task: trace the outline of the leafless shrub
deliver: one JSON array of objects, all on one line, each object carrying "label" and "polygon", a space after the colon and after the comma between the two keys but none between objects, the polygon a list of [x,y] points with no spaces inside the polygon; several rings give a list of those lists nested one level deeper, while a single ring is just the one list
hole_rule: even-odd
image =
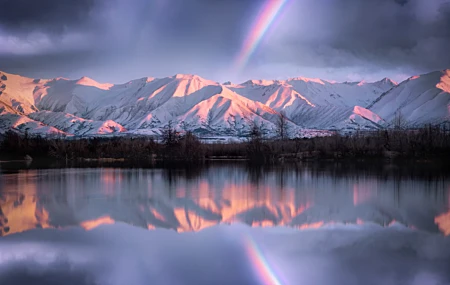
[{"label": "leafless shrub", "polygon": [[290,137],[289,136],[288,131],[289,133],[288,124],[288,120],[285,112],[283,111],[281,111],[278,116],[276,122],[276,130],[277,136],[281,141],[285,140]]},{"label": "leafless shrub", "polygon": [[36,136],[23,135],[13,132],[8,132],[2,136],[0,147],[0,158],[15,158],[21,159],[29,154],[33,159],[50,157],[68,160],[86,158],[92,159],[107,158],[134,160],[147,160],[151,159],[196,161],[208,158],[222,157],[231,158],[247,158],[251,160],[269,162],[278,160],[282,158],[311,159],[322,158],[336,159],[347,158],[381,158],[385,156],[423,159],[434,158],[444,160],[450,159],[450,131],[438,126],[429,126],[414,130],[383,130],[371,132],[361,132],[357,135],[335,135],[328,137],[319,137],[308,139],[297,139],[269,140],[264,138],[261,132],[260,125],[252,124],[247,142],[203,144],[194,134],[188,132],[181,134],[174,130],[173,125],[166,127],[163,140],[160,144],[149,137],[79,138],[56,138],[48,139]]}]

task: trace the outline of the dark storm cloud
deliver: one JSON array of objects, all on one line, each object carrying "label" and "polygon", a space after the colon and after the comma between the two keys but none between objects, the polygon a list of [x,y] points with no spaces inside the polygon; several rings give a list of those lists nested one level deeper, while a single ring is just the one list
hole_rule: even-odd
[{"label": "dark storm cloud", "polygon": [[[35,77],[42,76],[48,77],[64,75],[74,77],[86,75],[102,80],[121,82],[135,77],[150,76],[165,76],[177,73],[198,73],[206,77],[224,68],[240,48],[247,29],[263,1],[217,0],[120,0],[98,1],[81,3],[75,10],[79,11],[78,15],[64,20],[64,11],[72,9],[70,4],[51,10],[58,15],[48,18],[42,17],[16,17],[8,21],[7,25],[0,21],[0,41],[3,35],[21,38],[24,33],[30,33],[23,43],[14,38],[3,45],[4,53],[0,45],[0,69]],[[49,38],[50,44],[43,46],[39,41],[33,42],[33,30],[26,23],[37,22],[31,27],[44,33],[41,36]],[[77,39],[67,43],[75,33]],[[63,31],[55,36],[54,30]],[[80,19],[86,19],[84,23],[78,23]],[[22,45],[28,48],[22,52]],[[15,6],[10,9],[20,8]]]},{"label": "dark storm cloud", "polygon": [[65,77],[69,78],[73,76],[73,70],[95,68],[98,63],[106,64],[109,59],[107,54],[97,51],[82,50],[78,51],[64,51],[52,53],[48,53],[33,55],[0,55],[0,70],[5,70],[10,72],[28,76],[34,78],[42,78]]},{"label": "dark storm cloud", "polygon": [[277,38],[280,44],[273,45],[272,56],[276,62],[277,54],[282,56],[280,60],[313,67],[350,68],[355,67],[376,70],[402,69],[414,72],[422,72],[450,67],[450,8],[449,1],[439,0],[371,0],[364,1],[356,0],[319,0],[299,2],[293,5],[295,11],[288,14],[285,20],[284,32]]},{"label": "dark storm cloud", "polygon": [[410,1],[408,0],[394,0],[394,1],[403,6],[404,5],[405,5]]},{"label": "dark storm cloud", "polygon": [[[338,5],[334,7],[338,12],[330,20],[331,29],[337,28],[331,35],[328,41],[330,47],[339,50],[349,51],[358,57],[376,63],[380,63],[385,66],[406,65],[421,68],[441,68],[440,64],[450,65],[450,57],[447,52],[450,48],[450,10],[448,5],[444,5],[443,1],[424,0],[408,1],[396,1],[392,5],[389,0],[379,1],[365,1],[345,0],[348,9]],[[433,2],[443,2],[438,6],[433,6]]]},{"label": "dark storm cloud", "polygon": [[90,20],[92,10],[103,0],[35,0],[31,1],[27,0],[0,0],[0,28],[16,33],[27,33],[35,31],[54,32],[60,33],[69,28],[78,28],[86,25]]},{"label": "dark storm cloud", "polygon": [[[0,0],[0,46],[0,69],[37,77],[69,76],[74,77],[86,75],[102,80],[119,82],[142,76],[165,76],[177,73],[194,73],[220,81],[231,78],[235,75],[227,71],[236,57],[259,11],[266,1],[262,0],[45,0],[38,1],[18,0]],[[400,74],[411,75],[450,67],[450,0],[290,0],[250,60],[248,65],[239,78],[305,76],[342,80],[347,78],[349,74],[358,74],[362,77],[385,76]],[[37,39],[33,32],[41,33]]]}]

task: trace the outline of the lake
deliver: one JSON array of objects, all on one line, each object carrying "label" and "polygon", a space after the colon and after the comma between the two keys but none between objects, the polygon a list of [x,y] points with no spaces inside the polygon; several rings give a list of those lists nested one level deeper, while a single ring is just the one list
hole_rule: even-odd
[{"label": "lake", "polygon": [[[157,284],[298,284],[303,281],[312,284],[416,284],[450,284],[450,251],[449,237],[450,233],[450,170],[428,163],[393,163],[360,161],[356,163],[323,162],[266,166],[252,166],[244,162],[217,162],[198,167],[162,168],[127,168],[116,165],[91,168],[87,167],[46,169],[40,166],[5,163],[0,164],[0,240],[0,270],[12,273],[0,284],[14,284],[21,275],[14,272],[6,255],[15,257],[16,267],[18,251],[32,259],[19,266],[36,268],[36,260],[28,256],[28,252],[64,252],[65,263],[78,264],[81,274],[60,266],[58,254],[53,255],[42,270],[53,276],[60,274],[65,281],[75,280],[73,284],[120,284],[119,280],[133,284],[144,284],[149,277]],[[98,273],[119,265],[114,281]],[[100,262],[99,256],[108,256],[120,248],[128,248],[126,256],[121,253]],[[23,243],[45,244],[45,249],[24,250]],[[108,249],[90,259],[86,257],[103,246]],[[129,268],[120,262],[119,255],[133,264],[139,264]],[[373,277],[381,271],[393,273],[381,279]],[[29,274],[31,283],[46,274]],[[369,259],[371,264],[364,267],[358,261]],[[77,255],[95,244],[83,257]],[[322,277],[323,270],[329,270],[329,278]],[[411,275],[411,268],[424,272]],[[338,255],[343,262],[333,263]],[[98,264],[95,274],[89,271]],[[269,266],[268,255],[275,266]],[[182,267],[181,259],[190,269]],[[160,256],[157,263],[152,256]],[[81,247],[74,248],[75,240]],[[349,254],[356,249],[357,255]]]}]

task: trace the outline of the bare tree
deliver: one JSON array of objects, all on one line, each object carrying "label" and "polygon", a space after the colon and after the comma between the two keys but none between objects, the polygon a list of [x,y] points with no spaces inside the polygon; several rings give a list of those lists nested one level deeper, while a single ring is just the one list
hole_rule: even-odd
[{"label": "bare tree", "polygon": [[250,131],[248,135],[247,152],[247,157],[249,158],[253,161],[263,161],[265,158],[264,152],[263,148],[264,148],[263,136],[262,125],[259,125],[256,121],[252,121],[250,127]]},{"label": "bare tree", "polygon": [[181,137],[180,142],[181,146],[180,155],[181,155],[183,160],[189,161],[196,160],[200,160],[204,158],[204,149],[201,142],[200,141],[191,131],[187,131],[183,137]]},{"label": "bare tree", "polygon": [[262,129],[262,125],[259,125],[256,121],[252,121],[250,126],[249,139],[251,141],[261,141],[262,139],[263,134]]},{"label": "bare tree", "polygon": [[276,129],[277,137],[282,140],[286,140],[289,136],[288,131],[288,120],[286,115],[284,111],[281,111],[278,116],[277,120],[276,121]]},{"label": "bare tree", "polygon": [[400,109],[396,112],[391,124],[392,124],[393,128],[397,130],[401,130],[405,128],[406,128],[407,124],[406,120],[402,113]]},{"label": "bare tree", "polygon": [[167,125],[164,126],[161,131],[161,136],[163,144],[165,144],[167,146],[173,146],[177,144],[179,142],[180,138],[180,133],[177,131],[176,130],[172,120],[170,120]]},{"label": "bare tree", "polygon": [[188,132],[189,128],[189,124],[188,124],[184,121],[183,120],[180,124],[180,128],[185,132]]}]

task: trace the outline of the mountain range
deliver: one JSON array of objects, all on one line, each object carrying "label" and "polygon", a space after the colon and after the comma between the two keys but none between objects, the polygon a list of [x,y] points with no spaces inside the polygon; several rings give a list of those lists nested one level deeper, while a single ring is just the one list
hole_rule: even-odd
[{"label": "mountain range", "polygon": [[346,82],[338,83],[324,80],[299,77],[285,80],[252,80],[239,84],[228,82],[222,84],[193,75],[180,74],[164,78],[141,78],[122,84],[100,83],[86,77],[74,80],[64,78],[36,79],[0,72],[0,132],[11,130],[43,135],[84,136],[116,135],[123,134],[155,135],[171,121],[180,130],[189,130],[201,136],[241,136],[246,134],[252,124],[257,124],[268,134],[273,134],[281,111],[287,116],[290,136],[304,136],[309,133],[317,134],[314,130],[329,130],[345,132],[357,130],[369,130],[390,127],[400,113],[403,123],[410,127],[418,127],[428,124],[442,124],[450,122],[450,70],[443,70],[409,78],[401,83],[397,83],[387,78],[376,82]]}]

